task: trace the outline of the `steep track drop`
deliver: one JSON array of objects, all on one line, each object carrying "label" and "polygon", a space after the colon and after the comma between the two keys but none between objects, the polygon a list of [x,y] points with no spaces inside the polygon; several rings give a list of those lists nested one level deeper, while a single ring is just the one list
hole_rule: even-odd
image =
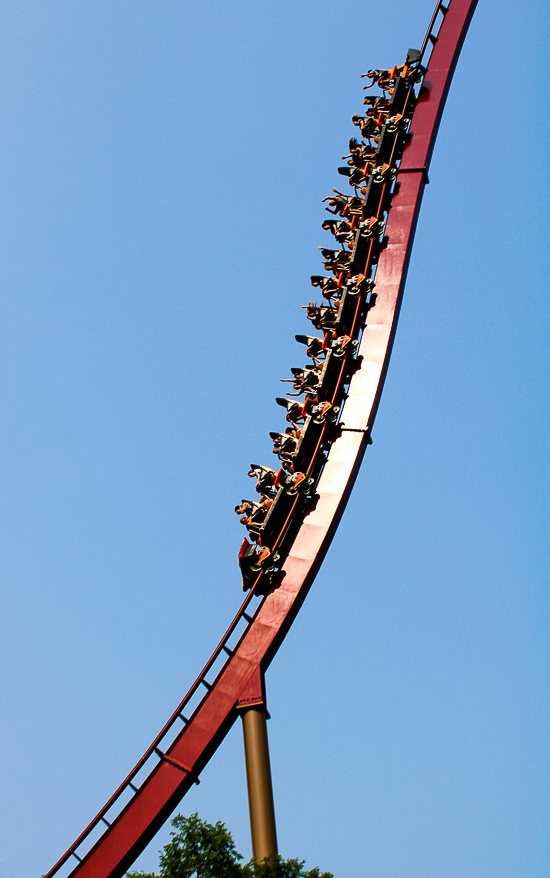
[{"label": "steep track drop", "polygon": [[[451,0],[445,5],[438,2],[421,53],[433,44],[400,164],[385,229],[385,243],[380,253],[376,275],[376,296],[361,337],[356,368],[350,383],[338,430],[316,489],[316,502],[304,517],[277,578],[252,617],[246,612],[259,587],[260,576],[198,678],[140,761],[87,828],[44,878],[51,878],[72,860],[76,865],[70,875],[80,878],[117,878],[125,873],[170,815],[210,759],[238,716],[239,707],[264,702],[263,676],[299,610],[321,564],[341,518],[365,452],[378,407],[392,349],[420,205],[442,113],[455,67],[478,0]],[[206,692],[188,719],[183,713],[202,685]],[[222,658],[226,659],[213,681],[206,679]],[[233,646],[243,625],[245,630]]]}]

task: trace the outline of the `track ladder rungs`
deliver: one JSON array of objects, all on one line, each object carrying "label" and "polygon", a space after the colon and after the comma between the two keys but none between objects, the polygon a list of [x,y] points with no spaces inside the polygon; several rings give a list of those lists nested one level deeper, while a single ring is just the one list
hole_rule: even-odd
[{"label": "track ladder rungs", "polygon": [[250,625],[253,621],[252,617],[251,617],[245,612],[243,612],[242,616]]}]

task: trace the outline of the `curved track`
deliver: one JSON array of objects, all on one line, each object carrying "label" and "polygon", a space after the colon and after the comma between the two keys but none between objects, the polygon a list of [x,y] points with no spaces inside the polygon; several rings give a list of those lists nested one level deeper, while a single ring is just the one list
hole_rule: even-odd
[{"label": "curved track", "polygon": [[[238,716],[239,707],[264,702],[263,677],[301,606],[326,553],[341,518],[366,449],[381,395],[393,344],[422,195],[441,116],[454,71],[477,0],[450,0],[446,6],[438,2],[422,48],[422,55],[433,44],[397,174],[376,271],[376,295],[369,311],[337,431],[316,489],[315,502],[302,517],[279,574],[252,616],[246,610],[261,586],[261,573],[219,644],[187,694],[147,751],[101,811],[45,878],[50,878],[75,863],[71,876],[83,878],[118,878],[129,868],[198,777]],[[374,259],[372,243],[358,269],[370,276]],[[358,337],[361,318],[358,304],[350,336]],[[344,366],[334,395],[343,394]],[[278,541],[287,533],[288,518],[279,534]],[[388,194],[383,183],[380,205]],[[313,469],[319,444],[309,464]],[[323,441],[324,426],[318,443]]]}]

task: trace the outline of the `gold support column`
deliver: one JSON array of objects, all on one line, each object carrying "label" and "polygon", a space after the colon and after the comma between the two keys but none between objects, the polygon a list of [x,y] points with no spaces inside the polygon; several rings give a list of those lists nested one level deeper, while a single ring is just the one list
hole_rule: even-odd
[{"label": "gold support column", "polygon": [[262,704],[243,710],[242,717],[246,768],[252,843],[253,857],[259,862],[267,856],[278,853],[273,795],[267,734],[266,711]]}]

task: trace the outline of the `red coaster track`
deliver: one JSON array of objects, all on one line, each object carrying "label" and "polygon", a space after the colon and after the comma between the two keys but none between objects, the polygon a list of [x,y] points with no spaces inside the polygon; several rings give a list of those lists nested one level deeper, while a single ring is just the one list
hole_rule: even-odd
[{"label": "red coaster track", "polygon": [[[478,0],[449,0],[448,5],[438,2],[420,53],[433,45],[410,126],[389,208],[376,274],[375,298],[362,334],[355,368],[341,413],[338,429],[317,486],[315,504],[304,514],[278,575],[252,617],[245,611],[261,587],[261,572],[216,650],[181,703],[133,770],[73,845],[44,878],[52,878],[72,857],[77,863],[70,875],[80,878],[115,878],[125,873],[165,821],[200,774],[238,716],[239,707],[264,702],[263,677],[302,604],[327,551],[349,497],[370,436],[388,368],[423,191],[442,112],[460,51]],[[206,692],[188,719],[183,711],[202,685]],[[361,305],[358,301],[350,336],[358,338],[361,322]],[[373,266],[373,238],[365,254],[367,263],[359,267],[368,276]],[[332,402],[342,399],[346,357]],[[288,532],[288,525],[297,508],[296,500],[273,549]],[[206,678],[221,657],[227,658],[212,683]],[[388,199],[390,182],[381,186],[380,207]],[[324,436],[324,425],[310,464],[310,474]],[[229,646],[244,623],[246,627],[235,646]]]}]

